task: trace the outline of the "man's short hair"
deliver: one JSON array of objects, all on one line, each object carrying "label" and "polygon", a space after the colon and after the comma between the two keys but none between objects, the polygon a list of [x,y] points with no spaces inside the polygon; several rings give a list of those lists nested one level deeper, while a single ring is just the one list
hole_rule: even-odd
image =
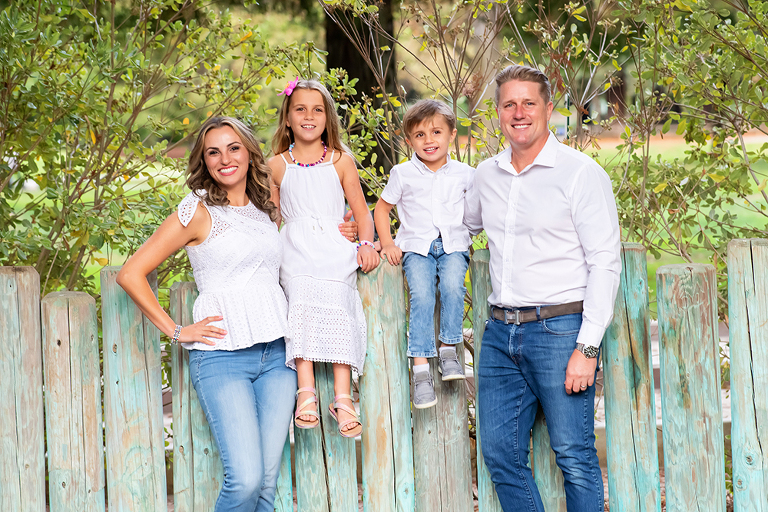
[{"label": "man's short hair", "polygon": [[495,78],[496,83],[495,100],[498,107],[500,99],[500,89],[503,84],[515,80],[529,82],[538,83],[540,87],[540,93],[546,104],[551,101],[551,86],[548,77],[542,72],[537,69],[528,66],[520,65],[510,65],[497,74]]},{"label": "man's short hair", "polygon": [[442,115],[445,119],[451,132],[456,128],[456,118],[453,112],[448,105],[440,101],[432,99],[425,99],[419,101],[411,107],[407,111],[403,118],[403,128],[406,138],[409,137],[413,129],[421,123],[438,115]]}]

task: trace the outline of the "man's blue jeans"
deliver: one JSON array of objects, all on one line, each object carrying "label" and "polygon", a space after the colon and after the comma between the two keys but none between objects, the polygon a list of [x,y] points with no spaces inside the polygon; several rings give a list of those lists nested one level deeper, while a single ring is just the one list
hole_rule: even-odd
[{"label": "man's blue jeans", "polygon": [[285,345],[283,337],[268,343],[260,343],[247,348],[234,351],[215,350],[211,351],[189,350],[189,366],[191,379],[219,450],[224,470],[224,482],[215,506],[215,512],[272,512],[283,449],[286,441],[293,410],[297,386],[296,373],[285,365]]},{"label": "man's blue jeans", "polygon": [[412,357],[423,357],[428,358],[437,356],[435,339],[434,318],[437,280],[439,276],[440,306],[440,341],[449,345],[455,345],[463,342],[463,318],[466,289],[464,285],[469,259],[468,251],[444,253],[442,239],[438,238],[432,242],[429,253],[425,256],[412,252],[405,252],[403,259],[403,267],[408,283],[410,299],[410,312],[407,356]]},{"label": "man's blue jeans", "polygon": [[531,431],[539,405],[543,408],[556,460],[563,474],[568,512],[600,512],[604,510],[602,478],[595,446],[594,425],[594,385],[580,393],[568,395],[564,386],[566,367],[575,347],[583,316],[579,313],[516,325],[489,318],[483,335],[479,363],[479,428],[483,453],[504,512],[545,512],[529,466],[529,448]]}]

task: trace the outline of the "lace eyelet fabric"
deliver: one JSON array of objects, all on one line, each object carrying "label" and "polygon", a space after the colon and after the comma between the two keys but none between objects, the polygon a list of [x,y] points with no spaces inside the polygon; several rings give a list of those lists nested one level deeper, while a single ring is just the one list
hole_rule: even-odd
[{"label": "lace eyelet fabric", "polygon": [[289,333],[286,345],[286,352],[289,366],[295,368],[294,358],[316,361],[349,364],[357,374],[362,374],[366,350],[366,323],[361,300],[356,289],[349,287],[346,283],[321,280],[305,276],[300,276],[291,280],[285,290],[289,303],[288,321],[289,325]]},{"label": "lace eyelet fabric", "polygon": [[[279,282],[279,269],[282,256],[282,245],[277,228],[266,213],[251,204],[241,207],[204,205],[211,217],[211,232],[200,245],[185,247],[192,267],[199,294],[193,307],[193,321],[197,322],[211,316],[223,316],[224,320],[210,323],[227,331],[223,339],[213,339],[215,346],[198,343],[182,344],[186,349],[211,350],[236,350],[249,347],[257,343],[270,342],[287,334],[287,302]],[[179,221],[186,226],[191,221],[201,201],[198,195],[190,193],[178,206]]]}]

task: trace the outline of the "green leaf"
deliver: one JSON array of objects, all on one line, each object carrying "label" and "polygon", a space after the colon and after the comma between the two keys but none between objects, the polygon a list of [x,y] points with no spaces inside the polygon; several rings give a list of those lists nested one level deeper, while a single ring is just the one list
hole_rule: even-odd
[{"label": "green leaf", "polygon": [[559,108],[555,109],[556,112],[566,117],[570,117],[572,114],[572,113],[569,109],[561,107],[562,108]]}]

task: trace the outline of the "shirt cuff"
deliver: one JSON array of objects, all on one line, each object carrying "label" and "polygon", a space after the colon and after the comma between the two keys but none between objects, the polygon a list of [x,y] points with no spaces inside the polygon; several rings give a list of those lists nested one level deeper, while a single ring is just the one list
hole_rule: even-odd
[{"label": "shirt cuff", "polygon": [[587,346],[600,347],[605,331],[605,329],[597,325],[587,321],[583,321],[576,341]]}]

